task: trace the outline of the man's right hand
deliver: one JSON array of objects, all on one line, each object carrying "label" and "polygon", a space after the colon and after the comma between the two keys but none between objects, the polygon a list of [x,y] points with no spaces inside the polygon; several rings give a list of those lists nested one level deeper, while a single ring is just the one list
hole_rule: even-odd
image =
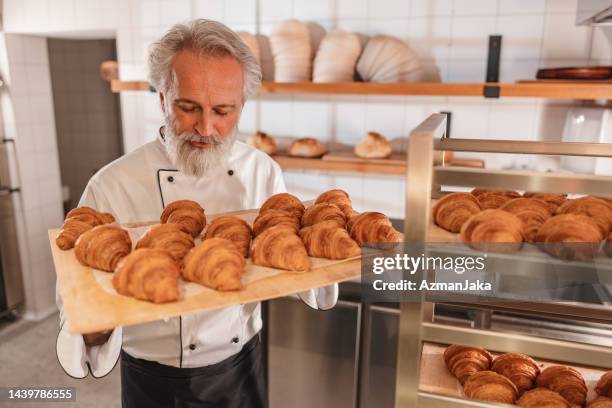
[{"label": "man's right hand", "polygon": [[90,347],[94,346],[98,346],[103,344],[107,342],[111,335],[114,330],[108,330],[87,334],[82,335],[86,346]]}]

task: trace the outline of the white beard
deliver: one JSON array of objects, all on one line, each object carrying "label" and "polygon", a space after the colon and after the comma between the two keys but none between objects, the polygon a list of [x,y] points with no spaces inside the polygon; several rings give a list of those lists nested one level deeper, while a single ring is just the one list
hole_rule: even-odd
[{"label": "white beard", "polygon": [[[199,177],[212,170],[226,167],[230,153],[236,138],[237,131],[237,127],[234,128],[229,136],[221,137],[213,135],[209,136],[201,136],[196,133],[190,132],[184,132],[180,134],[175,134],[175,121],[167,116],[165,118],[165,134],[164,134],[166,150],[172,164],[179,170],[187,175]],[[217,145],[204,149],[192,146],[190,140],[204,142],[211,142]]]}]

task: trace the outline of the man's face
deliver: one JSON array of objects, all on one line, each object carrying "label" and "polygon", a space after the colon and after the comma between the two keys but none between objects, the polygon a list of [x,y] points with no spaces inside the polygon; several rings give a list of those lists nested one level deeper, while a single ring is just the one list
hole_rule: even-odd
[{"label": "man's face", "polygon": [[178,52],[173,61],[173,88],[171,92],[160,95],[166,123],[167,147],[171,159],[179,169],[189,174],[201,176],[204,171],[220,163],[228,154],[236,133],[236,129],[243,103],[243,71],[241,65],[232,56],[200,56],[189,50]]}]

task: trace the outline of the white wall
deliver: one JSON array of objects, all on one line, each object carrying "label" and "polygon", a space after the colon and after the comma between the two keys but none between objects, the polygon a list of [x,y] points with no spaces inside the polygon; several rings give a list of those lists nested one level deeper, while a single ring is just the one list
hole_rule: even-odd
[{"label": "white wall", "polygon": [[[145,79],[146,47],[174,23],[198,17],[220,20],[235,29],[268,34],[277,22],[293,17],[319,23],[327,29],[340,28],[368,34],[391,34],[408,41],[419,53],[430,70],[438,70],[444,82],[482,82],[485,74],[488,34],[503,34],[501,81],[534,78],[536,68],[569,65],[610,64],[610,42],[600,29],[574,26],[576,0],[241,0],[115,0],[111,1],[77,0],[4,0],[4,22],[6,32],[44,33],[72,30],[84,34],[116,32],[121,79]],[[280,97],[266,96],[246,104],[241,123],[241,131],[254,131],[258,127],[273,134],[300,136],[314,135],[323,139],[354,143],[368,130],[375,129],[392,138],[404,136],[431,112],[448,109],[453,112],[453,136],[470,138],[559,139],[566,110],[574,101],[550,101],[532,98],[507,98],[500,100],[457,97],[418,97],[291,95]],[[308,199],[327,186],[346,188],[354,199],[358,210],[377,209],[395,216],[403,216],[403,182],[401,178],[352,175],[327,176],[296,172],[285,174],[290,191]],[[157,95],[144,92],[126,92],[121,94],[123,129],[126,152],[155,137],[160,121]],[[529,164],[504,155],[487,160],[487,165],[493,167]]]}]

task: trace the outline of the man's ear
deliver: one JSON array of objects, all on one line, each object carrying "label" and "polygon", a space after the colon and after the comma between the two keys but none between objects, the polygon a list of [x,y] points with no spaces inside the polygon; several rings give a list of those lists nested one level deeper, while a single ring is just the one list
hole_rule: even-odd
[{"label": "man's ear", "polygon": [[163,113],[166,114],[165,103],[165,98],[163,93],[161,91],[159,94],[160,99],[160,103],[161,107]]}]

